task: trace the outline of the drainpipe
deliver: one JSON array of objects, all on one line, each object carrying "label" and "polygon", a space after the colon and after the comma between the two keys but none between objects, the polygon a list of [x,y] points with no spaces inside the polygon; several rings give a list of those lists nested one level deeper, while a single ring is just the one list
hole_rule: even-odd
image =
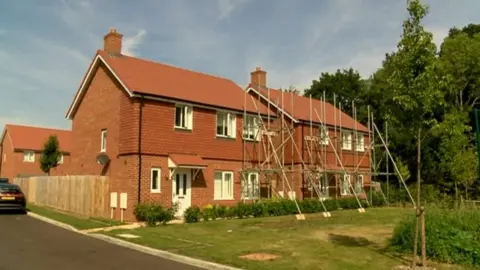
[{"label": "drainpipe", "polygon": [[139,117],[138,124],[138,184],[138,188],[137,193],[138,191],[137,200],[137,204],[141,203],[141,188],[142,168],[142,156],[141,151],[142,153],[141,147],[142,127],[142,121],[144,96],[142,95],[141,94],[140,99]]},{"label": "drainpipe", "polygon": [[[304,141],[304,123],[302,122],[300,123],[301,129],[301,160],[304,161],[304,146],[305,148]],[[305,165],[304,167],[305,162],[302,162],[302,184],[301,188],[302,192],[301,191],[302,199],[304,199],[304,192],[305,174]]]},{"label": "drainpipe", "polygon": [[0,177],[2,176],[3,160],[3,143],[0,143]]}]

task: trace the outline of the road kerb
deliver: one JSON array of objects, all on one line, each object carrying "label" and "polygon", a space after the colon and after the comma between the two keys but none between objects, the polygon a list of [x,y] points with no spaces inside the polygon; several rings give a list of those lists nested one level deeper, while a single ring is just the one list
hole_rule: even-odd
[{"label": "road kerb", "polygon": [[36,214],[32,212],[27,212],[27,215],[40,220],[65,229],[84,235],[104,241],[109,243],[128,248],[141,252],[174,261],[185,264],[191,265],[200,268],[214,270],[242,270],[239,268],[237,268],[212,262],[202,260],[181,255],[172,253],[165,251],[148,247],[105,235],[101,234],[93,233],[88,233],[84,231],[79,230],[72,226],[49,218]]},{"label": "road kerb", "polygon": [[40,220],[62,228],[80,233],[81,233],[79,230],[72,226],[55,220],[51,219],[35,213],[31,212],[27,212],[28,217],[29,216]]},{"label": "road kerb", "polygon": [[90,236],[104,241],[124,247],[132,249],[155,256],[161,257],[170,260],[190,265],[201,268],[213,270],[242,270],[239,268],[237,268],[212,262],[202,260],[181,255],[172,253],[165,251],[149,247],[123,240],[113,237],[101,234],[87,234]]}]

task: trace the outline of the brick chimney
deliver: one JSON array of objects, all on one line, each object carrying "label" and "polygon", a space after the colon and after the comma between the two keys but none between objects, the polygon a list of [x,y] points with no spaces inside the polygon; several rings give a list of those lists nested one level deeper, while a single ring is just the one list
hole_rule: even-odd
[{"label": "brick chimney", "polygon": [[104,37],[104,50],[110,53],[117,54],[121,54],[122,44],[122,39],[123,35],[119,33],[117,33],[116,29],[112,28],[109,33],[107,33]]},{"label": "brick chimney", "polygon": [[258,86],[266,87],[266,71],[264,71],[259,67],[258,67],[255,69],[256,70],[251,72],[251,84]]}]

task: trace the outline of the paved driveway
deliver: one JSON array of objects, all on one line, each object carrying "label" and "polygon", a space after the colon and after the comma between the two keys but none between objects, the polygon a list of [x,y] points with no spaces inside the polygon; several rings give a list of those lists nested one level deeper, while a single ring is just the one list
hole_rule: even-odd
[{"label": "paved driveway", "polygon": [[53,269],[72,270],[125,270],[146,269],[199,270],[199,268],[181,264],[111,244],[66,230],[24,215],[16,215],[0,213],[0,270],[49,270]]}]

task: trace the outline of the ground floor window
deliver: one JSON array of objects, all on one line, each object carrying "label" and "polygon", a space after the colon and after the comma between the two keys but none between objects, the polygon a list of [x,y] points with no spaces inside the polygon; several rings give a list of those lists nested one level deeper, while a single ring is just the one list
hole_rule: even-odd
[{"label": "ground floor window", "polygon": [[214,199],[216,200],[220,200],[233,199],[234,183],[233,172],[229,171],[216,171],[214,174]]},{"label": "ground floor window", "polygon": [[346,174],[343,177],[341,184],[341,195],[346,195],[350,194],[350,189],[349,191],[350,183],[350,175]]},{"label": "ground floor window", "polygon": [[260,194],[259,183],[259,177],[258,173],[252,172],[250,173],[246,173],[244,179],[242,179],[242,198],[245,199],[258,199]]},{"label": "ground floor window", "polygon": [[358,194],[362,192],[364,185],[364,176],[362,175],[357,175],[355,181],[355,192]]}]

